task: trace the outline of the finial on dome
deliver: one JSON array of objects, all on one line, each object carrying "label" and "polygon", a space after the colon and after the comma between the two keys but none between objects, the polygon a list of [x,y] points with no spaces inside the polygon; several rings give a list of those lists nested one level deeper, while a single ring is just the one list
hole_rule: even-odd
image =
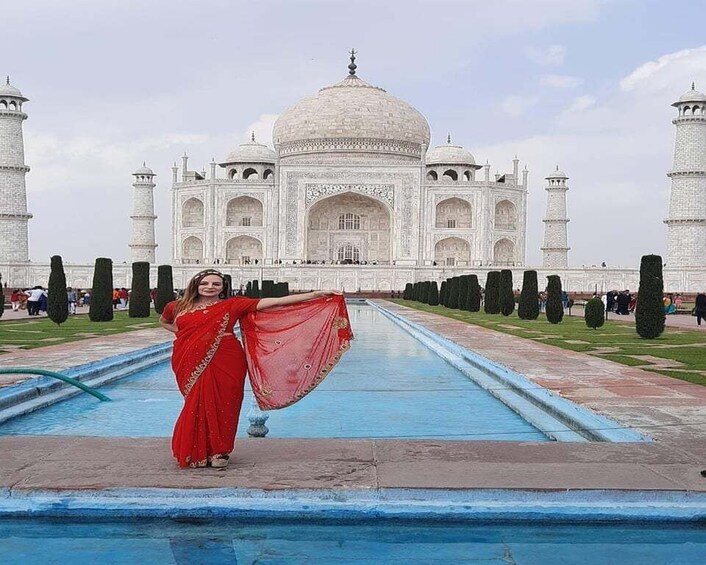
[{"label": "finial on dome", "polygon": [[451,144],[451,135],[452,134],[448,133],[447,138],[447,144]]},{"label": "finial on dome", "polygon": [[146,161],[143,161],[143,167],[146,167]]},{"label": "finial on dome", "polygon": [[9,85],[10,83],[9,75],[7,75],[6,78],[6,84]]},{"label": "finial on dome", "polygon": [[351,49],[350,54],[350,58],[351,62],[348,66],[349,71],[349,75],[353,76],[357,75],[356,74],[357,65],[355,63],[355,57],[356,53],[355,49]]},{"label": "finial on dome", "polygon": [[557,173],[559,170],[559,166],[557,163],[555,171],[556,169]]},{"label": "finial on dome", "polygon": [[694,91],[695,91],[695,81],[692,81],[691,90]]},{"label": "finial on dome", "polygon": [[254,142],[255,142],[255,134],[253,130],[251,133],[251,141]]}]

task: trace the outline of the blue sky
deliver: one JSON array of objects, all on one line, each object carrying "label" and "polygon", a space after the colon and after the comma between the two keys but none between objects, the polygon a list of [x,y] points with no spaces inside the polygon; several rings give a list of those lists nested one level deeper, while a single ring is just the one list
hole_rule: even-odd
[{"label": "blue sky", "polygon": [[[158,173],[156,191],[158,262],[170,260],[170,165],[186,150],[199,170],[212,158],[221,159],[254,129],[260,141],[268,142],[274,117],[302,97],[345,77],[348,49],[357,48],[359,76],[416,106],[430,122],[434,143],[442,143],[449,132],[482,163],[489,159],[493,170],[508,171],[515,153],[530,170],[527,264],[540,264],[545,196],[543,179],[558,164],[569,175],[570,263],[636,266],[642,253],[665,253],[669,181],[674,135],[671,104],[694,81],[706,91],[706,41],[703,31],[706,1],[569,0],[423,1],[154,1],[27,0],[22,3],[0,0],[3,45],[14,46],[0,67],[31,101],[25,106],[30,117],[25,124],[29,209],[35,216],[30,225],[30,253],[35,262],[59,253],[69,262],[91,261],[98,255],[126,261],[130,234],[131,172],[145,161]],[[57,214],[66,222],[57,230]]]}]

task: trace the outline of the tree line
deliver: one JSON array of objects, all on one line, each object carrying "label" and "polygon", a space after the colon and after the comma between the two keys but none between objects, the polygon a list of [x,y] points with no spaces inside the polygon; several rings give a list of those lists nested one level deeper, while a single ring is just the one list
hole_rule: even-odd
[{"label": "tree line", "polygon": [[[506,270],[488,272],[483,293],[476,274],[455,276],[442,281],[440,287],[436,281],[424,281],[406,284],[402,299],[438,306],[478,313],[482,306],[485,313],[509,316],[515,311],[516,299],[513,290],[512,270]],[[652,339],[662,334],[665,324],[665,315],[662,303],[663,291],[662,258],[657,255],[645,255],[641,259],[640,280],[635,317],[637,333],[643,338]],[[532,269],[523,272],[523,282],[517,305],[518,318],[526,320],[536,320],[540,313],[537,272]],[[551,275],[547,277],[545,310],[547,321],[553,324],[561,323],[564,313],[562,283],[559,275]],[[584,319],[587,326],[596,329],[605,324],[605,307],[601,299],[595,296],[585,304]]]}]

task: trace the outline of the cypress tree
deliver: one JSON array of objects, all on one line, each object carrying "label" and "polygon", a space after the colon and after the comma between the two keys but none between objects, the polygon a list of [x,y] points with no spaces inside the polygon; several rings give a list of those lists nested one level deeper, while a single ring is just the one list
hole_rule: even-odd
[{"label": "cypress tree", "polygon": [[445,280],[441,282],[441,284],[439,294],[439,304],[445,307],[447,290],[447,285],[446,280]]},{"label": "cypress tree", "polygon": [[55,323],[59,325],[66,321],[68,317],[68,304],[66,280],[61,256],[55,255],[50,258],[51,268],[48,286],[48,317]]},{"label": "cypress tree", "polygon": [[447,307],[454,309],[459,309],[459,299],[460,281],[459,277],[452,277],[450,280],[449,295],[447,303]]},{"label": "cypress tree", "polygon": [[508,316],[514,312],[515,306],[515,301],[513,289],[513,284],[512,271],[508,269],[503,269],[500,273],[498,299],[501,313],[505,316]]},{"label": "cypress tree", "polygon": [[439,294],[438,285],[436,281],[431,281],[429,289],[428,299],[427,302],[429,305],[436,306],[439,304]]},{"label": "cypress tree", "polygon": [[469,288],[467,308],[469,312],[476,312],[480,311],[481,299],[481,290],[478,279],[477,275],[473,274],[475,275],[470,275],[469,282]]},{"label": "cypress tree", "polygon": [[89,319],[94,322],[112,321],[113,317],[113,307],[112,303],[113,289],[112,260],[108,258],[97,258],[95,263],[92,289],[91,303],[89,309]]},{"label": "cypress tree", "polygon": [[406,300],[411,300],[411,295],[413,286],[412,283],[407,283],[404,290],[403,295],[403,299]]},{"label": "cypress tree", "polygon": [[663,333],[665,325],[665,313],[663,303],[663,296],[662,257],[657,255],[646,255],[641,258],[639,288],[635,315],[636,331],[642,338],[651,339],[657,338]]},{"label": "cypress tree", "polygon": [[166,304],[174,300],[173,275],[172,265],[160,265],[158,268],[158,277],[157,290],[154,307],[156,312],[161,315]]},{"label": "cypress tree", "polygon": [[252,297],[252,281],[248,281],[246,284],[246,290],[245,290],[247,298],[248,297]]},{"label": "cypress tree", "polygon": [[539,306],[537,272],[533,270],[528,270],[523,273],[523,284],[518,307],[518,316],[520,319],[531,320],[537,319],[539,315]]},{"label": "cypress tree", "polygon": [[3,316],[5,307],[5,296],[3,291],[1,287],[0,290],[0,318]]},{"label": "cypress tree", "polygon": [[499,294],[500,271],[488,271],[485,288],[484,303],[484,311],[488,314],[496,314],[500,313]]},{"label": "cypress tree", "polygon": [[257,298],[263,297],[260,294],[259,285],[259,281],[257,280],[253,280],[252,285],[252,297]]},{"label": "cypress tree", "polygon": [[261,298],[271,297],[275,296],[274,295],[274,280],[262,280],[262,287]]},{"label": "cypress tree", "polygon": [[547,320],[553,324],[561,323],[564,314],[562,300],[562,290],[560,277],[557,275],[551,275],[546,278],[548,278],[548,282],[546,290],[547,295],[546,312]]},{"label": "cypress tree", "polygon": [[223,276],[225,288],[224,289],[226,293],[226,298],[229,298],[234,295],[233,290],[232,276],[229,274],[224,274]]},{"label": "cypress tree", "polygon": [[282,297],[289,296],[290,292],[289,291],[289,283],[285,281],[277,284],[280,285],[280,296]]},{"label": "cypress tree", "polygon": [[134,262],[132,265],[132,282],[128,310],[128,316],[131,318],[146,318],[150,316],[150,285],[149,274],[150,266],[149,262]]},{"label": "cypress tree", "polygon": [[584,318],[586,325],[590,328],[595,329],[604,325],[605,319],[605,308],[601,299],[599,298],[593,298],[586,303],[584,311]]},{"label": "cypress tree", "polygon": [[469,290],[470,280],[469,282],[470,275],[460,275],[459,278],[459,295],[458,308],[462,310],[467,310]]}]

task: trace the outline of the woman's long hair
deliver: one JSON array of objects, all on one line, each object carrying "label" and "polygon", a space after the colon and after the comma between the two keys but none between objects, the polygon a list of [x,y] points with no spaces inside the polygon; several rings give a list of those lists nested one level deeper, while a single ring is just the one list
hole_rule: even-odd
[{"label": "woman's long hair", "polygon": [[206,276],[213,275],[219,276],[223,283],[223,288],[219,296],[220,300],[231,296],[229,281],[227,277],[217,270],[207,269],[196,274],[189,282],[182,297],[177,300],[174,311],[175,316],[181,312],[191,310],[194,306],[199,297],[198,290],[200,283]]}]

